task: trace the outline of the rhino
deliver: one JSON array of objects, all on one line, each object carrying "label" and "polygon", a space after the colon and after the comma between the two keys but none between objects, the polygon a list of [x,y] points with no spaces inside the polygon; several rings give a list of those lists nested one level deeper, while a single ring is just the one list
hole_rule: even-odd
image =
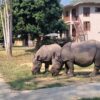
[{"label": "rhino", "polygon": [[61,46],[55,43],[56,44],[44,45],[41,47],[40,48],[36,53],[34,58],[33,61],[32,74],[35,74],[40,73],[40,70],[43,62],[45,65],[45,72],[47,72],[50,64],[52,64],[52,60],[53,56],[55,53],[60,51],[61,50]]},{"label": "rhino", "polygon": [[[84,41],[79,43],[73,42],[66,43],[62,48],[60,52],[60,55],[59,53],[55,55],[54,60],[53,64],[52,62],[52,67],[51,71],[52,75],[58,75],[62,66],[60,66],[60,62],[64,62],[66,64],[65,69],[66,67],[66,74],[68,74],[70,76],[74,76],[74,64],[78,65],[82,67],[86,67],[94,63],[94,69],[92,73],[90,74],[93,76],[97,75],[99,71],[100,67],[100,42],[95,40],[87,40],[89,41]],[[58,64],[59,62],[59,66]]]}]

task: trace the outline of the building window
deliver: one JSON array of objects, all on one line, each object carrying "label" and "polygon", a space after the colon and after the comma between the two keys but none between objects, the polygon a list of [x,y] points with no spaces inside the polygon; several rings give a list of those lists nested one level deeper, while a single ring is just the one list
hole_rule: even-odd
[{"label": "building window", "polygon": [[76,9],[73,9],[72,12],[72,16],[76,16]]},{"label": "building window", "polygon": [[70,16],[69,15],[69,11],[66,11],[66,17]]},{"label": "building window", "polygon": [[90,7],[84,7],[83,10],[83,15],[85,16],[89,16],[90,14]]},{"label": "building window", "polygon": [[100,7],[96,7],[95,10],[95,12],[100,12]]},{"label": "building window", "polygon": [[86,21],[82,24],[84,24],[84,31],[90,31],[90,22],[88,21]]}]

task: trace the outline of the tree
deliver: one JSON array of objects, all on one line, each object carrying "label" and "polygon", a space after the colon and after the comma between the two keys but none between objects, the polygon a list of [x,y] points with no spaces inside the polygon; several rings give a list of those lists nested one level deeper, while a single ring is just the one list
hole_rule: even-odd
[{"label": "tree", "polygon": [[40,29],[40,33],[44,35],[52,32],[58,32],[59,28],[55,26],[59,24],[60,24],[59,21],[59,19],[61,19],[62,12],[62,8],[60,4],[60,0],[51,0],[53,1],[49,0],[35,0],[35,4],[36,10],[37,11],[34,15],[37,23],[39,23],[37,25]]},{"label": "tree", "polygon": [[2,2],[0,9],[1,19],[3,31],[4,39],[5,49],[8,56],[11,57],[12,55],[12,13],[11,2],[13,1],[9,0],[3,0],[5,1],[1,0],[2,1],[1,4]]},{"label": "tree", "polygon": [[[39,36],[42,35],[43,35],[53,32],[64,31],[66,31],[62,29],[65,29],[65,25],[64,22],[59,20],[60,19],[61,19],[62,12],[62,8],[60,4],[60,0],[13,0],[13,23],[15,36],[18,36],[16,35],[21,34],[22,37],[26,35],[24,34],[30,33],[32,37],[36,37],[38,40],[38,41],[40,40]],[[60,30],[59,28],[60,26]]]},{"label": "tree", "polygon": [[23,38],[25,34],[30,33],[34,33],[32,34],[37,33],[37,29],[39,28],[36,27],[35,18],[33,16],[35,10],[34,7],[34,0],[13,0],[13,24],[14,28],[13,26],[13,31],[15,34],[16,37],[18,34],[21,34],[22,37],[20,38]]},{"label": "tree", "polygon": [[59,31],[60,33],[64,33],[62,32],[66,31],[67,27],[67,23],[66,25],[62,19],[61,19],[59,20],[58,20],[56,24],[55,23],[54,28],[56,32]]}]

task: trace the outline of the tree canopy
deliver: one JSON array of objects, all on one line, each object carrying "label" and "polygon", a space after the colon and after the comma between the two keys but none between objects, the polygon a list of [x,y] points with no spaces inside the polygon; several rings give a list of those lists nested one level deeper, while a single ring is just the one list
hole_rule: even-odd
[{"label": "tree canopy", "polygon": [[39,35],[43,35],[53,32],[64,31],[66,28],[64,23],[61,19],[62,12],[62,8],[60,4],[60,0],[13,0],[13,27],[14,25],[13,29],[14,33],[18,34],[18,33],[20,34],[25,33],[23,34],[28,33],[32,33],[32,35],[36,34]]}]

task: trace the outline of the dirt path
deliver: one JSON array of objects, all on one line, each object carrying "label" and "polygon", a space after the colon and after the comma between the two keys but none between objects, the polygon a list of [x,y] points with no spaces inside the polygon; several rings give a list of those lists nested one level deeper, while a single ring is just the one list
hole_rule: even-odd
[{"label": "dirt path", "polygon": [[0,100],[76,100],[80,98],[93,97],[100,97],[100,84],[99,82],[97,83],[80,84],[71,85],[62,87],[49,88],[36,90],[24,91],[17,91],[11,90],[9,86],[6,84],[2,78],[1,76],[0,79]]},{"label": "dirt path", "polygon": [[[58,87],[46,89],[43,89],[34,91],[26,92],[26,97],[27,99],[24,100],[30,99],[28,100],[77,100],[81,98],[92,97],[100,97],[100,83],[91,83],[84,85],[85,84],[81,85],[83,84],[79,85],[73,85],[62,87]],[[24,98],[25,94],[23,91],[22,94]],[[21,97],[22,96],[18,97],[21,98]]]}]

